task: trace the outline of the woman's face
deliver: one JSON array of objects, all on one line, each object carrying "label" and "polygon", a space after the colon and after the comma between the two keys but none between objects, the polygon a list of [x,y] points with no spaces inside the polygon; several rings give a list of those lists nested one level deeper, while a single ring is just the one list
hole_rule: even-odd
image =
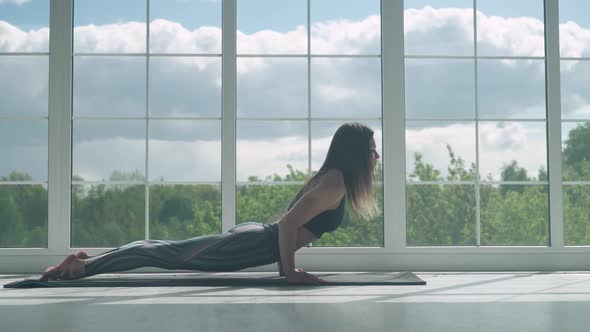
[{"label": "woman's face", "polygon": [[376,150],[376,144],[374,138],[371,138],[369,144],[370,161],[373,168],[376,166],[376,162],[380,157]]}]

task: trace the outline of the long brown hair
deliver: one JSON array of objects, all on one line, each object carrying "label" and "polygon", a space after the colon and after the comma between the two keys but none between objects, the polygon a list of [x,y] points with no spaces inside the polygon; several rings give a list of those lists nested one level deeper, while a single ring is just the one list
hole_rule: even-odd
[{"label": "long brown hair", "polygon": [[375,180],[375,169],[370,160],[370,141],[374,134],[373,130],[363,124],[354,122],[356,123],[345,123],[338,128],[331,141],[327,155],[323,164],[317,172],[309,179],[305,183],[295,196],[288,206],[288,211],[295,204],[309,186],[312,181],[320,176],[330,169],[335,168],[340,170],[343,174],[346,191],[346,198],[350,205],[350,211],[358,217],[368,220],[372,218],[378,213],[378,209],[373,192],[373,184]]}]

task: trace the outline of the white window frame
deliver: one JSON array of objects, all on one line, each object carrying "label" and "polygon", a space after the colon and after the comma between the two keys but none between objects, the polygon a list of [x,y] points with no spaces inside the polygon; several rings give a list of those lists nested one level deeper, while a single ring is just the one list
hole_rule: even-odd
[{"label": "white window frame", "polygon": [[[392,271],[408,270],[417,271],[507,271],[584,270],[590,266],[590,246],[564,247],[563,235],[561,137],[560,68],[558,0],[544,0],[545,14],[546,105],[547,115],[550,234],[550,246],[543,247],[406,247],[405,108],[404,66],[403,0],[382,0],[381,15],[382,102],[384,186],[384,247],[372,248],[303,248],[296,253],[296,264],[312,271],[355,271],[359,270]],[[0,248],[0,273],[39,273],[48,265],[59,261],[67,254],[76,253],[79,249],[70,249],[70,234],[72,142],[72,122],[73,0],[51,0],[50,17],[49,96],[48,248]],[[223,0],[222,5],[222,137],[222,231],[235,226],[236,162],[236,0]],[[249,271],[277,271],[274,265],[247,269]],[[102,253],[106,248],[88,248],[90,254]],[[154,268],[143,268],[136,271],[162,271]]]}]

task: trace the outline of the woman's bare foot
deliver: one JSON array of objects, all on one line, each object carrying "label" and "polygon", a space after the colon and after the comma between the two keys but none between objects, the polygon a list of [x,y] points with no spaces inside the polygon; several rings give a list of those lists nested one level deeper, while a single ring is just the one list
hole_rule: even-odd
[{"label": "woman's bare foot", "polygon": [[42,281],[47,281],[50,279],[56,280],[58,279],[65,280],[74,279],[78,279],[83,277],[85,273],[85,261],[82,259],[90,257],[86,252],[81,251],[75,255],[72,254],[66,257],[59,265],[50,267],[45,270],[40,279]]}]

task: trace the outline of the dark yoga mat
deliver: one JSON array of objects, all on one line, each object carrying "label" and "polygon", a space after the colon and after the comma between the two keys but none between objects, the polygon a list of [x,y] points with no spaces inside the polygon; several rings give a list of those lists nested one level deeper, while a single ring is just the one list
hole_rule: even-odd
[{"label": "dark yoga mat", "polygon": [[103,276],[99,277],[94,276],[77,280],[55,280],[44,282],[37,279],[26,279],[5,284],[3,288],[27,288],[50,287],[151,287],[174,286],[294,286],[321,286],[348,285],[352,286],[371,285],[427,285],[424,281],[411,272],[398,272],[394,273],[376,272],[349,273],[327,272],[322,272],[312,274],[328,282],[324,284],[289,284],[284,277],[280,277],[275,273],[235,273],[218,275],[209,273],[192,273],[169,275],[157,275],[145,277],[145,275],[137,276],[130,274],[120,274],[107,277]]}]

